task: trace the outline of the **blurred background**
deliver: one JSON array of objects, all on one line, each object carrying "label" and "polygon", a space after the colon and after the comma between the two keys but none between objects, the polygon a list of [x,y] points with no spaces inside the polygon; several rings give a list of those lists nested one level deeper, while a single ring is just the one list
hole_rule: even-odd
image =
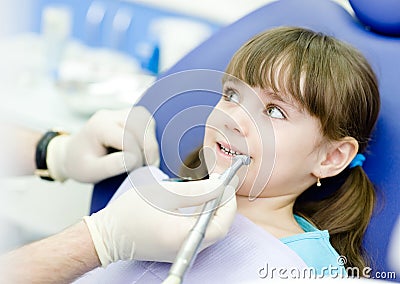
[{"label": "blurred background", "polygon": [[[125,0],[1,0],[0,5],[0,119],[43,131],[57,127],[73,132],[80,128],[91,114],[102,108],[114,109],[133,105],[143,92],[156,78],[159,74],[171,66],[187,53],[220,29],[273,0],[262,0],[243,1],[235,0],[211,0],[195,1],[173,0]],[[32,176],[22,177],[5,177],[0,179],[0,253],[55,233],[76,222],[89,212],[92,185],[69,181],[62,183],[47,182]],[[351,6],[346,0],[336,0],[346,9],[352,14]]]}]

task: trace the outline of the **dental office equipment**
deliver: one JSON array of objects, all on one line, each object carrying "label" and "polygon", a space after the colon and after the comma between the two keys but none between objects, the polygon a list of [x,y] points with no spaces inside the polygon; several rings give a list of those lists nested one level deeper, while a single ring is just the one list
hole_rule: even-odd
[{"label": "dental office equipment", "polygon": [[[204,237],[207,227],[221,200],[223,193],[223,191],[218,198],[209,201],[205,204],[199,217],[196,223],[189,233],[184,241],[170,270],[167,279],[162,283],[181,283],[185,273],[193,261]],[[223,186],[226,187],[232,179],[241,166],[250,164],[250,157],[243,155],[238,155],[233,158],[233,164],[218,178],[223,181]]]},{"label": "dental office equipment", "polygon": [[46,70],[51,79],[57,79],[59,70],[60,64],[65,54],[66,49],[69,37],[72,30],[72,12],[68,6],[58,5],[51,5],[44,7],[42,15],[41,28],[43,36],[45,48],[43,57],[46,58]]}]

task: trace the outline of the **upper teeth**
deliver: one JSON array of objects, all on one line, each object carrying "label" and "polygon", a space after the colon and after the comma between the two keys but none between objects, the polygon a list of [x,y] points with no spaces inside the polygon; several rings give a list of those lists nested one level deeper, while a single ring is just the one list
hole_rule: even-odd
[{"label": "upper teeth", "polygon": [[235,156],[236,155],[241,155],[241,153],[233,150],[231,149],[226,148],[220,144],[220,147],[223,152],[229,155]]}]

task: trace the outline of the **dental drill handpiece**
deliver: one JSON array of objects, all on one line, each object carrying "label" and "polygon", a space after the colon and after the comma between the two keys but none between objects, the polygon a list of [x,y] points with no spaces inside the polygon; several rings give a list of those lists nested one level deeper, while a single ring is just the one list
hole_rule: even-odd
[{"label": "dental drill handpiece", "polygon": [[[197,221],[186,237],[169,272],[167,279],[162,283],[181,283],[183,276],[193,261],[204,237],[209,223],[217,208],[220,202],[224,192],[222,192],[217,198],[206,202]],[[241,166],[250,164],[250,157],[243,155],[238,155],[233,158],[233,164],[218,178],[223,181],[224,188],[228,185]]]}]

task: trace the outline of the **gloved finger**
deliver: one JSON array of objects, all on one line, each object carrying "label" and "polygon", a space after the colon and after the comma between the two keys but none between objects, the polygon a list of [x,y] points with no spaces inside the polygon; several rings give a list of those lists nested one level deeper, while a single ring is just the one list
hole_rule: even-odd
[{"label": "gloved finger", "polygon": [[[189,182],[186,182],[185,188],[182,188],[181,183],[177,182],[164,182],[158,183],[157,182],[150,185],[143,187],[138,187],[133,184],[134,189],[138,191],[141,196],[150,204],[155,207],[161,209],[159,210],[173,213],[178,212],[178,209],[182,208],[191,207],[204,204],[206,202],[212,199],[214,199],[219,195],[213,192],[206,192],[205,187],[193,186],[188,185]],[[190,189],[192,195],[183,192],[188,189]],[[174,191],[168,189],[164,184],[167,183],[169,188],[174,188]],[[182,193],[181,193],[174,187],[178,187],[181,189]],[[204,192],[206,193],[202,194]]]},{"label": "gloved finger", "polygon": [[143,149],[143,139],[145,131],[151,121],[152,117],[148,110],[145,108],[141,106],[134,106],[136,107],[132,107],[126,120],[124,124],[125,129],[136,135],[136,138],[140,138],[141,139],[137,139],[142,149]]},{"label": "gloved finger", "polygon": [[[176,209],[180,208],[191,207],[201,205],[205,203],[210,200],[214,199],[220,196],[225,189],[223,185],[221,180],[216,179],[214,180],[204,180],[189,182],[162,182],[163,187],[167,190],[172,197],[168,200],[166,197],[166,202],[169,202],[171,209]],[[228,186],[236,189],[238,182],[238,178],[234,177],[228,185]]]},{"label": "gloved finger", "polygon": [[118,150],[122,150],[123,146],[124,136],[124,131],[123,127],[114,122],[112,123],[101,126],[104,128],[99,128],[98,133],[98,140],[100,144],[106,148],[106,147],[110,147]]},{"label": "gloved finger", "polygon": [[128,173],[137,168],[141,167],[143,164],[143,158],[141,155],[132,153],[130,152],[124,151],[122,152],[123,156],[124,166],[124,171],[128,172]]},{"label": "gloved finger", "polygon": [[116,152],[104,156],[93,159],[88,166],[88,173],[86,179],[90,182],[95,182],[120,174],[126,172],[126,166],[129,166],[131,168],[139,167],[142,163],[142,158],[138,155],[132,155],[127,153],[121,152]]},{"label": "gloved finger", "polygon": [[225,190],[230,198],[219,207],[212,218],[209,225],[202,245],[202,249],[203,249],[209,246],[225,236],[228,232],[233,222],[236,213],[237,207],[236,198],[234,194],[236,188],[228,186]]},{"label": "gloved finger", "polygon": [[[217,179],[218,180],[204,180],[188,182],[170,182],[164,181],[160,182],[156,181],[146,186],[137,186],[133,183],[132,185],[147,202],[160,210],[173,213],[178,212],[182,208],[192,207],[202,205],[208,201],[216,198],[220,196],[224,188],[222,181]],[[233,179],[231,182],[231,186],[236,188],[237,184],[237,179]]]},{"label": "gloved finger", "polygon": [[[235,197],[236,190],[239,182],[239,178],[236,174],[225,188],[222,193],[223,195],[219,204],[221,204],[218,206],[222,206],[223,205],[230,200],[230,199]],[[199,214],[203,208],[203,206],[198,206],[194,211],[195,214]],[[217,178],[218,177],[220,176],[219,174],[215,174]],[[212,179],[211,175],[210,178],[211,179]],[[213,178],[214,180],[215,178],[215,177]]]},{"label": "gloved finger", "polygon": [[135,135],[137,141],[144,154],[145,158],[145,165],[151,165],[158,166],[160,158],[159,157],[159,151],[158,142],[156,138],[156,124],[154,119],[151,115],[149,111],[145,108],[141,106],[136,106],[131,109],[129,116],[125,124],[125,129]]},{"label": "gloved finger", "polygon": [[[180,182],[155,182],[146,186],[136,186],[133,182],[133,188],[150,204],[156,208],[158,208],[162,211],[173,213],[178,213],[179,209],[201,205],[210,200],[215,198],[221,194],[222,188],[222,184],[219,180],[213,181],[206,180],[202,181],[197,181],[180,183]],[[213,190],[213,188],[217,188],[217,190]]]},{"label": "gloved finger", "polygon": [[239,177],[236,175],[235,175],[225,189],[222,197],[221,200],[220,204],[223,204],[232,198],[236,196],[236,191],[238,187],[239,183]]},{"label": "gloved finger", "polygon": [[113,125],[108,127],[107,131],[102,131],[100,135],[99,141],[102,146],[106,148],[110,147],[119,150],[123,150],[125,161],[127,171],[131,171],[135,168],[143,165],[142,160],[143,159],[142,154],[135,137],[131,133],[124,131],[123,127],[115,123]]},{"label": "gloved finger", "polygon": [[159,149],[158,140],[157,142],[156,133],[156,125],[155,121],[151,116],[150,119],[145,130],[144,138],[143,141],[143,145],[141,145],[144,155],[144,161],[146,165],[151,165],[156,166],[158,167],[160,162]]},{"label": "gloved finger", "polygon": [[139,144],[138,143],[137,139],[134,134],[130,132],[125,129],[124,131],[123,148],[122,148],[124,152],[127,152],[132,154],[136,154],[142,157],[143,160],[143,156],[142,151]]},{"label": "gloved finger", "polygon": [[[204,238],[199,250],[200,251],[208,247],[224,237],[228,233],[229,229],[233,222],[237,209],[236,198],[231,198],[229,201],[219,208],[211,219]],[[174,217],[180,220],[174,220],[174,236],[176,242],[176,237],[181,238],[180,243],[187,234],[193,227],[197,221],[198,216],[192,216],[188,217]],[[229,187],[227,190],[234,191],[234,187]]]},{"label": "gloved finger", "polygon": [[160,183],[164,190],[173,195],[176,199],[175,201],[179,200],[180,202],[175,204],[186,205],[197,205],[203,203],[220,195],[223,189],[222,185],[222,181],[218,180],[197,180],[199,181],[181,182],[162,182]]},{"label": "gloved finger", "polygon": [[218,179],[220,176],[220,174],[216,173],[212,173],[209,175],[209,179]]}]

